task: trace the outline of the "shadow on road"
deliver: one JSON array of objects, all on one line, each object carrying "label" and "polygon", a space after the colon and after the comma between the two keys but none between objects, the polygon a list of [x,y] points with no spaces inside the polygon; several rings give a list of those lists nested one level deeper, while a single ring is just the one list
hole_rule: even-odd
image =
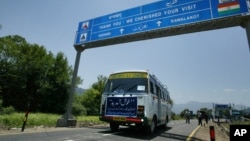
[{"label": "shadow on road", "polygon": [[[140,128],[133,126],[130,127],[121,127],[117,132],[113,132],[108,128],[106,128],[107,130],[100,131],[99,133],[108,134],[112,134],[116,136],[120,136],[128,138],[137,139],[150,140],[158,136],[159,136],[163,133],[172,128],[169,127],[165,129],[159,128],[157,128],[154,134],[147,134],[143,128]],[[103,129],[105,129],[104,127]]]},{"label": "shadow on road", "polygon": [[[165,129],[159,128],[157,128],[154,134],[147,134],[144,129],[135,127],[124,127],[120,128],[117,132],[112,132],[109,128],[105,127],[107,128],[101,128],[104,129],[108,129],[106,130],[101,131],[98,133],[108,134],[112,134],[116,136],[119,136],[134,139],[148,140],[152,140],[157,137],[160,137],[168,139],[174,139],[182,141],[187,139],[189,137],[187,136],[186,136],[178,134],[168,133],[168,129],[169,130],[173,127],[169,127]],[[203,141],[200,139],[196,138],[192,137],[194,138],[190,138],[190,141]]]},{"label": "shadow on road", "polygon": [[[187,140],[188,136],[181,135],[177,134],[169,133],[164,133],[160,135],[163,137],[170,138],[179,140],[183,141]],[[191,140],[189,141],[203,141],[203,140],[193,137],[189,139]]]}]

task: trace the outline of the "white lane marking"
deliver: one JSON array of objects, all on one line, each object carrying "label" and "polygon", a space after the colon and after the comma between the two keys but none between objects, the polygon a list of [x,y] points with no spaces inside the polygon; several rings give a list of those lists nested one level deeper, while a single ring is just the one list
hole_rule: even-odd
[{"label": "white lane marking", "polygon": [[107,136],[114,135],[122,133],[122,131],[118,132],[117,132],[109,134],[103,134],[103,136]]}]

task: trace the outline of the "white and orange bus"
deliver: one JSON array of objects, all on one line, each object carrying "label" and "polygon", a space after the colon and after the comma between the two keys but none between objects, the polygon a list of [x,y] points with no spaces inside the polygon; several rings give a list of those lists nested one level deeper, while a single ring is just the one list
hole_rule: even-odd
[{"label": "white and orange bus", "polygon": [[112,131],[118,130],[120,125],[125,126],[135,125],[138,126],[146,127],[148,133],[153,133],[156,127],[159,126],[166,127],[171,118],[171,108],[170,96],[168,91],[166,87],[153,75],[152,75],[147,71],[134,70],[136,71],[122,71],[110,74],[110,75],[106,83],[104,91],[102,95],[101,103],[100,108],[100,120],[105,121],[110,123],[110,127]]}]

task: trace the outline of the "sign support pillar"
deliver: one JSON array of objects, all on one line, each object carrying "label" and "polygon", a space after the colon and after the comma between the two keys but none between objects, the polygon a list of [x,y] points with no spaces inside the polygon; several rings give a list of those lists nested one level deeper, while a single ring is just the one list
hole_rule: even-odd
[{"label": "sign support pillar", "polygon": [[245,23],[245,25],[247,37],[249,48],[249,53],[250,51],[250,19],[248,19]]},{"label": "sign support pillar", "polygon": [[77,77],[78,70],[80,61],[81,54],[84,50],[84,45],[80,46],[75,46],[75,48],[77,52],[76,56],[74,69],[73,74],[71,85],[71,89],[69,95],[69,97],[67,105],[67,110],[65,114],[63,115],[61,119],[58,119],[57,123],[57,127],[61,127],[76,126],[76,121],[73,116],[72,113],[72,105],[74,96],[75,88]]}]

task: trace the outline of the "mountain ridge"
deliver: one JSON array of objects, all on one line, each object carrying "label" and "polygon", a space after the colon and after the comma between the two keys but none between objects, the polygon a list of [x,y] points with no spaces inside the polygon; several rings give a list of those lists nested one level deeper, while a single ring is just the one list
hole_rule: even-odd
[{"label": "mountain ridge", "polygon": [[[180,112],[181,112],[185,109],[189,109],[189,110],[194,112],[195,113],[202,108],[213,109],[213,104],[218,104],[220,103],[208,102],[203,102],[191,101],[186,103],[180,104],[174,104],[172,108],[172,111],[176,114],[180,114]],[[245,110],[250,109],[250,107],[242,105],[236,104],[237,105],[233,105],[233,109],[240,110]]]},{"label": "mountain ridge", "polygon": [[[184,109],[188,109],[194,113],[195,113],[202,108],[213,109],[213,104],[217,104],[213,102],[202,102],[194,101],[190,101],[190,102],[179,104],[174,104],[172,108],[172,112],[174,112],[176,114],[180,114]],[[244,109],[248,111],[249,111],[248,113],[250,113],[250,109],[250,107],[244,106],[245,105],[240,105],[236,104],[235,106],[234,104],[234,109],[240,110]],[[87,89],[79,88],[75,88],[75,93],[78,95],[82,95],[86,90]]]},{"label": "mountain ridge", "polygon": [[180,104],[174,104],[172,108],[172,111],[177,114],[181,114],[179,113],[181,112],[185,109],[189,109],[189,110],[194,112],[194,113],[198,112],[196,111],[202,108],[206,108],[211,109],[213,108],[213,103],[211,102],[203,102],[191,101],[186,103]]}]

